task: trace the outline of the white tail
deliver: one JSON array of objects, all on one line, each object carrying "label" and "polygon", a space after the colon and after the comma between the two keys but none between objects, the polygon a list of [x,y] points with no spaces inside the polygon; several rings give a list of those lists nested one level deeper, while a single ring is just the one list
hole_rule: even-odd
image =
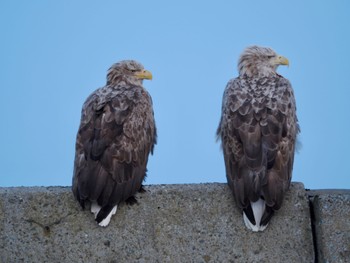
[{"label": "white tail", "polygon": [[252,212],[253,210],[254,217],[256,224],[257,225],[253,225],[249,220],[245,213],[243,211],[243,217],[246,227],[254,232],[263,231],[265,230],[268,224],[261,226],[260,223],[263,215],[265,211],[265,202],[264,200],[260,198],[259,200],[255,202],[251,202]]},{"label": "white tail", "polygon": [[[108,225],[111,219],[112,215],[114,215],[116,213],[117,209],[117,205],[113,207],[113,208],[106,218],[102,220],[99,224],[100,226],[105,227]],[[94,215],[96,220],[97,215],[101,209],[102,207],[97,204],[97,202],[92,202],[91,205],[91,211]]]}]

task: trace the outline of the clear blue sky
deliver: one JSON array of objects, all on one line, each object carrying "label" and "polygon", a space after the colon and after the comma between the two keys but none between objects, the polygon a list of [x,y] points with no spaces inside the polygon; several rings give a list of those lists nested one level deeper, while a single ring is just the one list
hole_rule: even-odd
[{"label": "clear blue sky", "polygon": [[75,139],[80,119],[81,106],[88,95],[97,88],[105,84],[106,71],[113,63],[123,59],[136,59],[153,73],[153,80],[143,82],[152,96],[159,137],[154,156],[149,159],[149,171],[146,184],[218,182],[226,182],[223,159],[219,144],[214,139],[220,115],[222,94],[228,80],[237,76],[237,62],[239,55],[246,46],[253,44],[268,46],[289,59],[290,67],[279,67],[279,73],[289,79],[294,87],[301,130],[302,147],[295,160],[293,181],[302,181],[307,188],[350,188],[350,173],[348,167],[350,160],[350,64],[350,1],[345,1],[110,1],[1,1],[0,6],[0,59],[1,117],[0,186],[71,185]]}]

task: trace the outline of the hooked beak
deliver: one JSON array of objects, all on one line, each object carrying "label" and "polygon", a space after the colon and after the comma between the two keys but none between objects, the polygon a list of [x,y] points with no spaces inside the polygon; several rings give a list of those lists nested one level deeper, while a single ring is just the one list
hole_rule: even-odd
[{"label": "hooked beak", "polygon": [[140,79],[147,79],[152,80],[152,73],[150,71],[146,70],[141,70],[143,71],[139,71],[135,73],[135,76]]},{"label": "hooked beak", "polygon": [[283,56],[279,55],[277,55],[274,61],[274,64],[277,65],[285,65],[289,66],[289,62],[287,58]]}]

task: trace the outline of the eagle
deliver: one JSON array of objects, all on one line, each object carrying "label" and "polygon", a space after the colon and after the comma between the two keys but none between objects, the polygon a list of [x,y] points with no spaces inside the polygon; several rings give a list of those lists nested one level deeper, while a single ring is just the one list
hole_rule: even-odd
[{"label": "eagle", "polygon": [[112,215],[116,213],[118,204],[124,201],[131,204],[137,202],[134,196],[137,192],[144,191],[142,183],[146,175],[149,154],[153,152],[157,137],[151,96],[143,86],[143,79],[153,79],[150,71],[145,70],[141,64],[133,60],[124,60],[112,65],[107,72],[107,81],[105,86],[94,91],[86,100],[82,108],[81,120],[76,139],[74,169],[72,183],[72,190],[75,197],[83,209],[89,203],[98,225],[106,227],[109,223]]},{"label": "eagle", "polygon": [[247,228],[255,232],[265,230],[271,218],[276,210],[280,209],[284,196],[290,185],[291,180],[297,135],[300,131],[296,111],[296,104],[293,90],[289,81],[276,72],[278,65],[289,65],[288,59],[278,54],[270,48],[257,46],[248,46],[239,57],[238,66],[239,76],[229,81],[224,91],[223,97],[221,117],[217,131],[217,139],[221,141],[228,184],[232,191],[238,207],[242,210],[244,222]]}]

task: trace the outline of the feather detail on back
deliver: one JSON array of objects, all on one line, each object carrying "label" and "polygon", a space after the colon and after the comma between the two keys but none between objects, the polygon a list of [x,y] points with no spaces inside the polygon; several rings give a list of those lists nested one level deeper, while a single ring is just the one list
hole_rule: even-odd
[{"label": "feather detail on back", "polygon": [[290,184],[292,172],[296,139],[299,129],[296,114],[296,105],[292,88],[289,81],[276,73],[275,70],[279,61],[288,62],[284,57],[278,55],[268,48],[262,48],[254,46],[243,52],[239,62],[240,76],[229,81],[224,92],[221,118],[217,133],[218,139],[221,139],[228,183],[233,192],[237,204],[244,212],[244,221],[249,220],[252,230],[264,230],[274,211],[281,207],[284,195]]},{"label": "feather detail on back", "polygon": [[[109,217],[116,212],[116,206],[121,202],[133,196],[141,189],[142,183],[146,175],[146,169],[149,153],[152,153],[156,140],[156,128],[153,113],[151,97],[142,85],[142,76],[151,76],[149,72],[145,71],[140,63],[133,61],[123,61],[113,65],[108,72],[107,85],[93,92],[87,99],[83,106],[80,126],[77,135],[72,192],[84,209],[86,202],[94,204],[91,209],[95,211],[95,218],[98,223]],[[96,206],[101,207],[96,215]]]}]

